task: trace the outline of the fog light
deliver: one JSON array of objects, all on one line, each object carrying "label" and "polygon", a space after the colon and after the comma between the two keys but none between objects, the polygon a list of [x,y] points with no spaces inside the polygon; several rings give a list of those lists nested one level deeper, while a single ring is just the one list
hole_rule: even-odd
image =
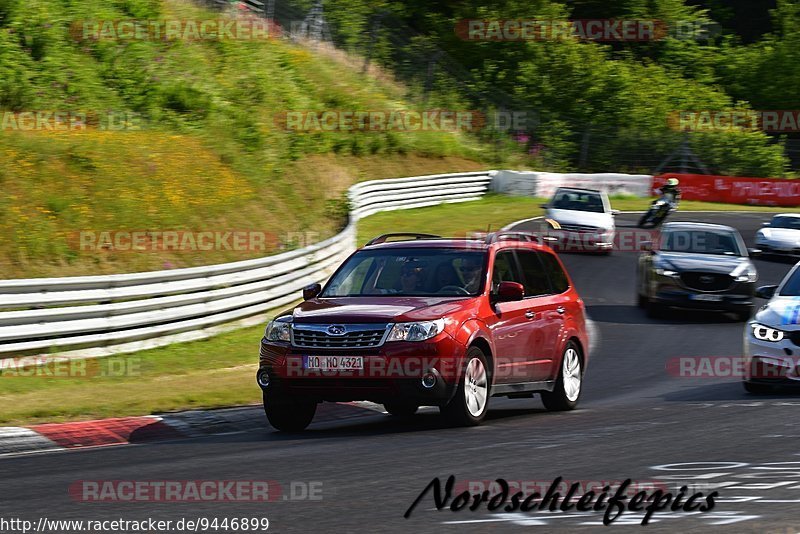
[{"label": "fog light", "polygon": [[436,375],[429,371],[422,377],[421,382],[422,386],[427,389],[431,389],[436,385],[437,379]]},{"label": "fog light", "polygon": [[270,382],[270,377],[268,372],[266,371],[260,371],[257,376],[257,381],[259,385],[263,388],[265,388],[269,386]]}]

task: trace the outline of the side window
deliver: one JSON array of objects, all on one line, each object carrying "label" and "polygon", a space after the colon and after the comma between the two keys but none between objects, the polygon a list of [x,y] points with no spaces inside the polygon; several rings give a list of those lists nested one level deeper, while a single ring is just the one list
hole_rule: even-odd
[{"label": "side window", "polygon": [[546,253],[542,253],[541,258],[553,289],[554,293],[559,294],[565,292],[569,287],[569,281],[567,276],[554,254]]},{"label": "side window", "polygon": [[525,292],[525,297],[534,296],[547,295],[552,293],[547,273],[539,257],[547,255],[531,250],[518,250],[517,253],[523,273]]},{"label": "side window", "polygon": [[512,250],[507,250],[498,252],[495,257],[492,276],[492,293],[496,293],[498,289],[500,282],[508,281],[522,283],[516,264]]}]

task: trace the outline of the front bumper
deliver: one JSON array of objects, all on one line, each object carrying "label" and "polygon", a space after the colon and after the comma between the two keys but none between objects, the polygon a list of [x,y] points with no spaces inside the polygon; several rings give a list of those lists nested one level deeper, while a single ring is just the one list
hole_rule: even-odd
[{"label": "front bumper", "polygon": [[707,310],[732,311],[740,311],[753,306],[754,302],[752,295],[745,294],[713,293],[702,293],[676,289],[658,291],[655,296],[650,299],[654,302],[663,305],[684,308]]},{"label": "front bumper", "polygon": [[651,284],[649,297],[652,302],[668,306],[706,310],[731,311],[742,311],[754,306],[755,282],[736,282],[726,290],[710,292],[699,291],[686,286],[677,278],[663,275],[654,275],[654,280]]},{"label": "front bumper", "polygon": [[[265,387],[259,382],[260,386],[266,395],[272,394],[324,401],[335,401],[340,402],[366,400],[381,403],[385,401],[400,401],[423,405],[444,405],[452,398],[461,375],[466,349],[447,334],[442,334],[426,342],[389,342],[376,349],[362,349],[349,351],[316,349],[298,349],[286,344],[265,342],[262,338],[260,357],[259,373],[269,373],[269,385]],[[344,371],[324,371],[303,369],[303,357],[308,355],[321,356],[331,355],[363,357],[364,368],[360,370]],[[423,387],[421,378],[428,373],[434,374],[437,378],[433,387]]]},{"label": "front bumper", "polygon": [[745,331],[743,344],[745,361],[744,370],[744,380],[753,383],[789,386],[800,386],[800,347],[787,337],[778,342],[763,341],[756,339],[752,333],[752,329],[748,323]]},{"label": "front bumper", "polygon": [[800,256],[800,246],[787,243],[762,243],[756,243],[756,245],[765,254],[776,255],[791,256],[793,257]]},{"label": "front bumper", "polygon": [[573,252],[577,253],[586,252],[606,252],[611,251],[614,247],[614,231],[603,233],[559,230],[550,232],[548,235],[554,239],[549,246],[554,249],[560,252]]}]

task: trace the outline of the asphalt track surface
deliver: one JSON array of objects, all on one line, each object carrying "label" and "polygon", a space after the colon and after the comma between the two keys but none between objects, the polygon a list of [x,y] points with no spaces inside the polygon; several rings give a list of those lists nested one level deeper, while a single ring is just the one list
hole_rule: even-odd
[{"label": "asphalt track surface", "polygon": [[[597,327],[598,338],[587,373],[580,408],[570,413],[546,413],[538,399],[492,399],[488,420],[477,428],[448,428],[430,408],[408,422],[400,422],[378,412],[359,411],[357,416],[314,423],[304,435],[282,435],[267,427],[262,410],[253,406],[254,431],[198,439],[2,458],[0,496],[2,518],[88,520],[268,517],[271,532],[549,532],[604,531],[798,532],[800,526],[800,394],[788,392],[758,397],[745,393],[737,378],[680,378],[665,371],[668,359],[687,356],[740,356],[743,325],[731,317],[680,312],[661,320],[650,320],[635,305],[635,252],[618,252],[610,256],[562,255]],[[671,487],[679,482],[720,486],[716,508],[710,513],[656,513],[647,527],[638,526],[642,515],[627,512],[608,528],[601,525],[602,513],[491,513],[485,510],[436,511],[429,494],[407,520],[403,514],[432,478],[452,475],[460,481],[505,480],[548,482],[559,476],[571,481],[663,481]],[[291,482],[299,498],[265,503],[77,503],[68,493],[69,486],[79,480],[219,480],[275,480],[288,496]],[[682,214],[673,219],[726,223],[738,227],[749,244],[767,214]],[[759,284],[777,283],[792,266],[791,262],[758,259]],[[321,490],[321,499],[303,499],[303,482]],[[617,225],[632,228],[636,215],[621,215]]]}]

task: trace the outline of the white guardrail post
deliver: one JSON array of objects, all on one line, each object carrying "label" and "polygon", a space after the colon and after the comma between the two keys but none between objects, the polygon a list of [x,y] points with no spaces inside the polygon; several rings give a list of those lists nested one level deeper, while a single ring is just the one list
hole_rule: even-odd
[{"label": "white guardrail post", "polygon": [[245,318],[258,318],[267,311],[300,300],[302,287],[326,280],[341,262],[356,249],[356,224],[359,219],[378,212],[476,200],[487,193],[495,171],[447,174],[363,182],[351,187],[348,194],[351,205],[350,223],[341,233],[305,248],[262,258],[216,265],[160,271],[101,276],[0,280],[0,359],[23,355],[55,353],[78,357],[92,357],[163,345],[171,342],[202,338],[224,330],[223,325],[244,325]]}]

